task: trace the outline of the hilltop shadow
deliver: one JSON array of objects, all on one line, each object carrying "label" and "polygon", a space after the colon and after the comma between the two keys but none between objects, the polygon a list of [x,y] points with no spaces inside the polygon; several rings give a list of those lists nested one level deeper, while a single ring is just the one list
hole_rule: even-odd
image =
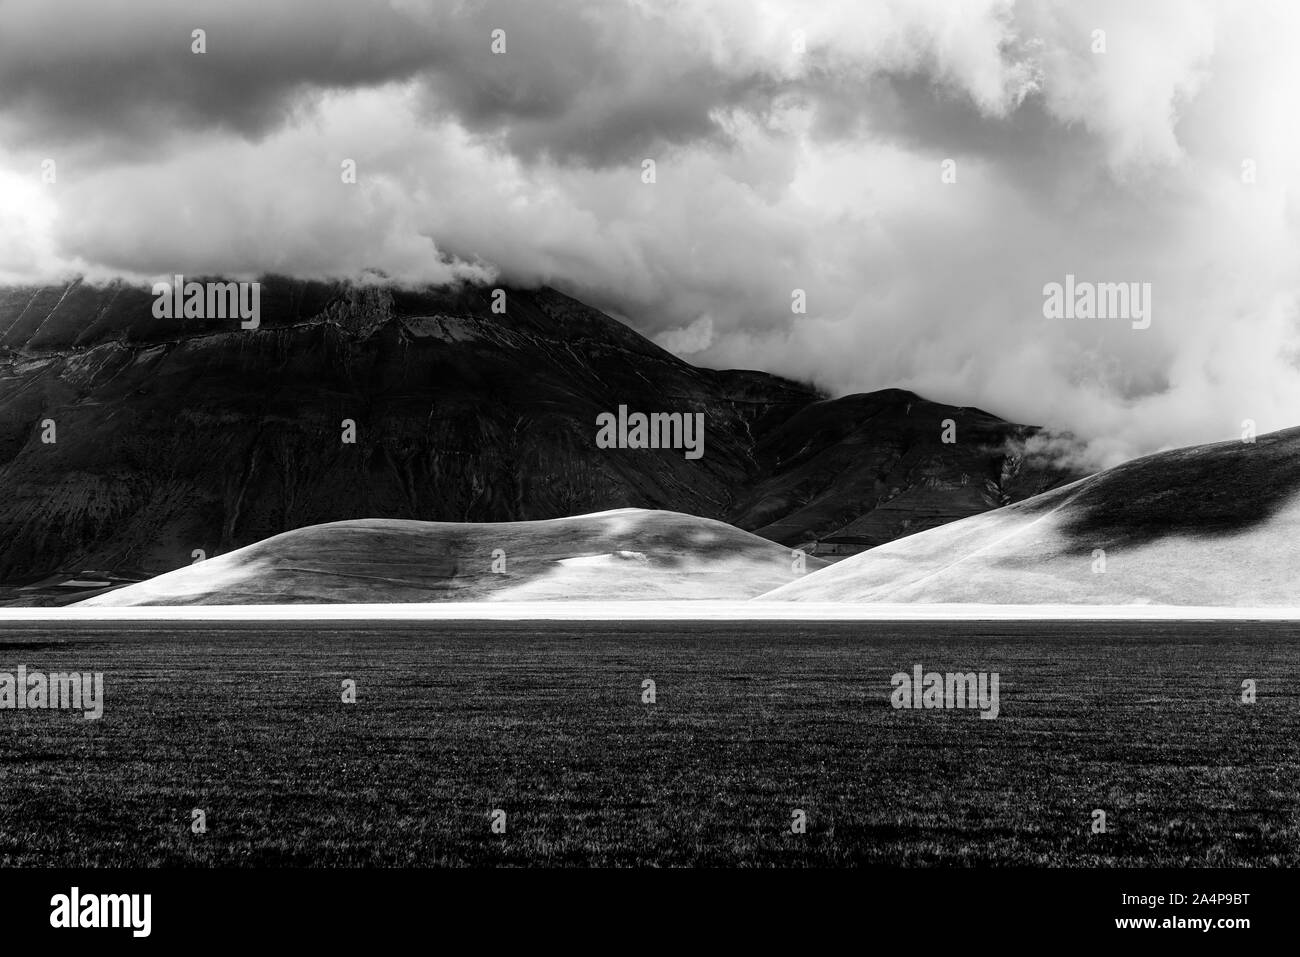
[{"label": "hilltop shadow", "polygon": [[1227,536],[1265,525],[1300,492],[1300,428],[1260,437],[1256,444],[1231,442],[1161,453],[1131,462],[1102,474],[1075,498],[1061,527],[1071,539],[1083,539],[1095,544],[1138,545],[1171,535]]}]

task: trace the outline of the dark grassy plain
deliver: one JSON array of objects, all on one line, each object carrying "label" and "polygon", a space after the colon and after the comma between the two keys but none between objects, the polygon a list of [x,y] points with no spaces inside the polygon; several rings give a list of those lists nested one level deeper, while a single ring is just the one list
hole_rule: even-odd
[{"label": "dark grassy plain", "polygon": [[[0,866],[914,865],[1300,865],[1300,627],[1288,624],[1013,623],[657,624],[420,622],[353,626],[330,623],[0,625],[0,669],[104,671],[106,706],[99,722],[65,711],[0,711]],[[977,711],[896,711],[889,706],[890,676],[920,663],[928,670],[1001,672],[1001,717],[980,721]],[[1089,832],[1094,808],[1106,809],[1109,834]],[[790,833],[793,808],[808,812],[807,834]],[[1244,678],[1258,682],[1258,703],[1239,702]],[[508,812],[506,834],[490,833],[493,808]],[[193,808],[206,810],[208,833],[191,833]],[[341,703],[341,682],[357,681],[357,704]],[[640,701],[645,677],[657,682],[657,704]]]}]

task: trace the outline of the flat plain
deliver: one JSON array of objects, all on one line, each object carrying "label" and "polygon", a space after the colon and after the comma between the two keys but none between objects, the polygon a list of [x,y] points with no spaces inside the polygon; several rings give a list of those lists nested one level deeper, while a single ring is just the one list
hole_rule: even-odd
[{"label": "flat plain", "polygon": [[[292,622],[140,622],[0,623],[0,671],[104,671],[105,712],[97,722],[65,710],[0,710],[0,866],[825,866],[880,865],[1268,866],[1300,864],[1300,625],[1274,622],[919,622],[795,623],[785,622]],[[999,672],[1000,715],[983,721],[974,710],[894,710],[890,676],[919,664],[927,671]],[[807,813],[806,834],[790,829],[794,809]],[[1257,702],[1241,703],[1245,679],[1256,681]],[[494,809],[506,811],[504,835],[490,829]],[[343,681],[356,681],[356,704],[342,702]],[[1095,809],[1106,811],[1107,833],[1092,831]],[[190,828],[195,808],[206,814],[206,833]],[[655,703],[642,702],[644,680],[655,681]]]}]

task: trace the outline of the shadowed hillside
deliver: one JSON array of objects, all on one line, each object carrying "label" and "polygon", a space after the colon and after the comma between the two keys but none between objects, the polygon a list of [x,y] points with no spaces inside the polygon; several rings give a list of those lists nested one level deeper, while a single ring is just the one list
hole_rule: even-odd
[{"label": "shadowed hillside", "polygon": [[764,599],[815,601],[1042,603],[1218,605],[1223,606],[1300,605],[1300,428],[1263,435],[1252,444],[1235,441],[1175,450],[1138,459],[1034,498],[881,546],[771,592]]},{"label": "shadowed hillside", "polygon": [[[756,448],[764,474],[728,517],[734,523],[780,542],[809,545],[811,551],[822,556],[843,556],[1037,494],[1073,477],[1022,455],[1025,440],[1038,430],[1011,423],[978,409],[953,407],[929,401],[905,390],[889,389],[808,404],[764,436]],[[941,423],[953,422],[956,442],[943,443]]]}]

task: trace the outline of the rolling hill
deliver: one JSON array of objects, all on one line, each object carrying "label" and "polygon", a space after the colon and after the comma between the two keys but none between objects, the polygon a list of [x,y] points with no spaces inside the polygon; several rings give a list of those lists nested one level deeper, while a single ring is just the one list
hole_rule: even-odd
[{"label": "rolling hill", "polygon": [[1253,444],[1233,441],[1156,453],[1011,505],[877,547],[761,596],[764,600],[866,602],[1032,604],[1160,604],[1206,606],[1300,605],[1300,427],[1260,436]]},{"label": "rolling hill", "polygon": [[[574,600],[746,599],[796,578],[790,550],[721,522],[665,511],[622,509],[563,519],[508,523],[440,523],[384,519],[339,522],[303,528],[80,602],[84,605],[154,605]],[[810,557],[805,566],[808,573],[826,564]]]}]

